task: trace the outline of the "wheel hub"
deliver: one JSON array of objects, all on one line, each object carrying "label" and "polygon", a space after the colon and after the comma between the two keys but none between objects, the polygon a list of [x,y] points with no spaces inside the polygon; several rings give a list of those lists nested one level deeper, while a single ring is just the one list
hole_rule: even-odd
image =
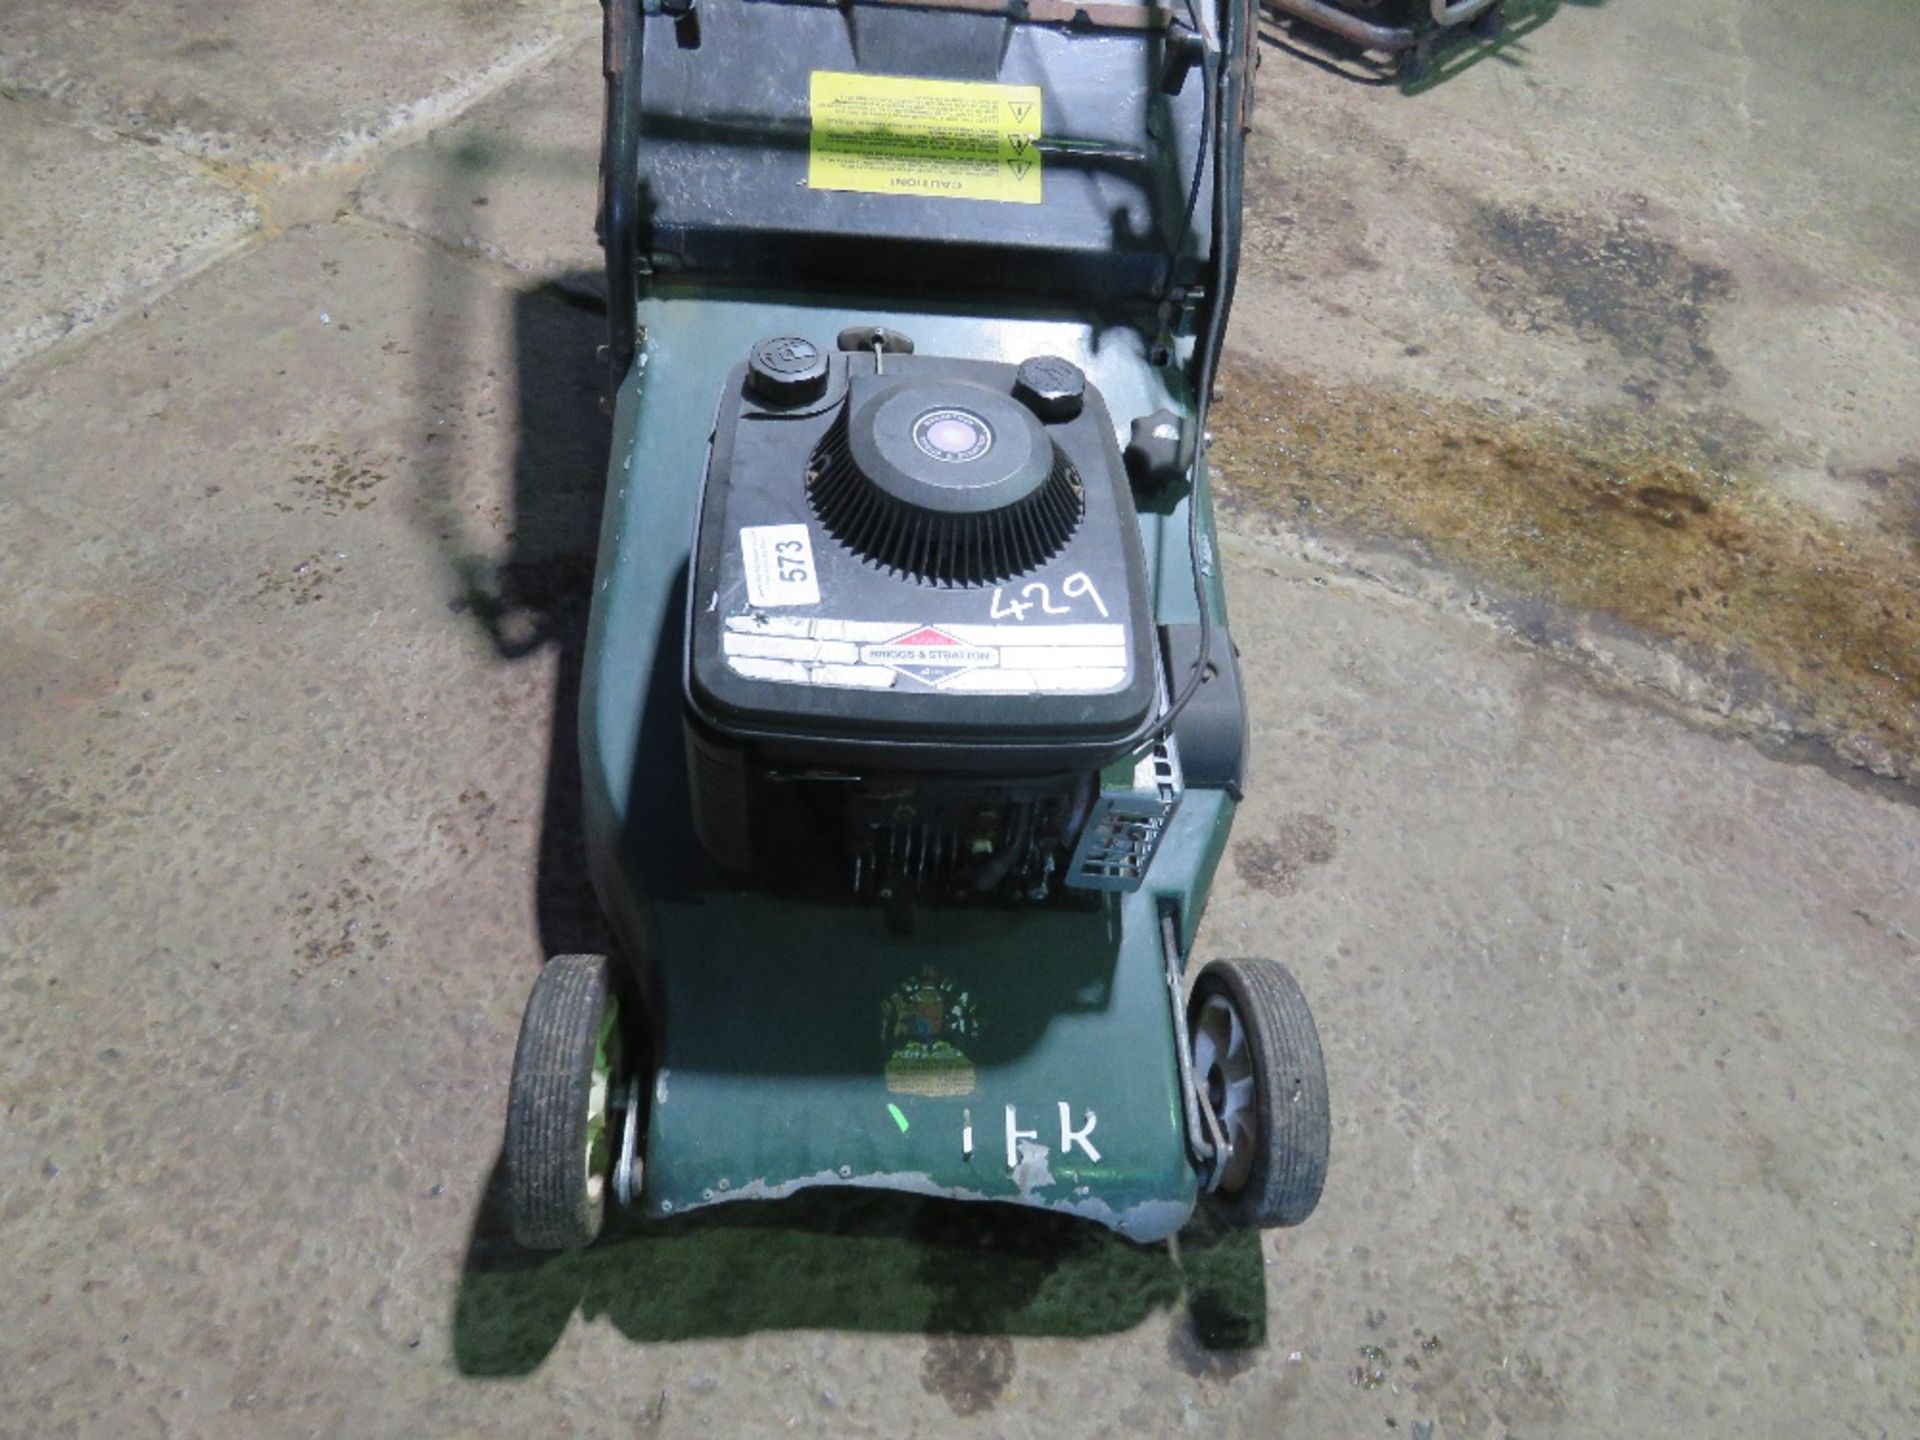
[{"label": "wheel hub", "polygon": [[1253,1057],[1244,1022],[1228,996],[1213,993],[1204,1000],[1194,1020],[1192,1043],[1195,1071],[1200,1075],[1210,1105],[1230,1148],[1219,1173],[1218,1189],[1235,1194],[1245,1185],[1252,1168],[1256,1147],[1256,1082]]},{"label": "wheel hub", "polygon": [[601,1200],[610,1166],[611,1154],[607,1122],[614,1076],[620,1070],[621,1048],[617,998],[609,994],[600,1015],[589,1092],[584,1158],[587,1196],[595,1204]]}]

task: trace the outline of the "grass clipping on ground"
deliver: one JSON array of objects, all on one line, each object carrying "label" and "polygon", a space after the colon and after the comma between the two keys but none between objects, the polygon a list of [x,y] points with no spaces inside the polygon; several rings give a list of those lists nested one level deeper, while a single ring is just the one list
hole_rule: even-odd
[{"label": "grass clipping on ground", "polygon": [[1582,429],[1466,401],[1440,400],[1386,387],[1330,386],[1243,360],[1227,364],[1210,422],[1224,503],[1265,510],[1287,526],[1425,546],[1432,556],[1519,596],[1614,617],[1650,637],[1683,644],[1691,661],[1745,689],[1758,689],[1801,730],[1832,742],[1847,758],[1912,780],[1920,776],[1920,539],[1913,533],[1843,526],[1687,451],[1615,427]]}]

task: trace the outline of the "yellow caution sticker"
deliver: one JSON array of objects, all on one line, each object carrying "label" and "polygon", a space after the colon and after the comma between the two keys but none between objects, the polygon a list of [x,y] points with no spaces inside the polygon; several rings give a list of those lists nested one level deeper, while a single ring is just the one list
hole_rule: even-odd
[{"label": "yellow caution sticker", "polygon": [[809,188],[1032,204],[1042,201],[1041,156],[1042,107],[1040,87],[821,71],[811,73]]}]

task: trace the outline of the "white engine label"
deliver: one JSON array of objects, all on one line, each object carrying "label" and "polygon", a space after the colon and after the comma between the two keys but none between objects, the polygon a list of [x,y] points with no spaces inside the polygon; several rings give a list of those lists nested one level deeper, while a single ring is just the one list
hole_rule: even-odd
[{"label": "white engine label", "polygon": [[1091,694],[1108,692],[1127,682],[1130,666],[1125,628],[1118,623],[1042,624],[939,624],[790,617],[732,616],[727,619],[721,645],[730,668],[746,678],[842,688],[894,689],[902,679],[930,689],[971,694]]},{"label": "white engine label", "polygon": [[739,531],[745,581],[750,604],[761,609],[819,604],[821,597],[808,526],[804,524],[745,527]]}]

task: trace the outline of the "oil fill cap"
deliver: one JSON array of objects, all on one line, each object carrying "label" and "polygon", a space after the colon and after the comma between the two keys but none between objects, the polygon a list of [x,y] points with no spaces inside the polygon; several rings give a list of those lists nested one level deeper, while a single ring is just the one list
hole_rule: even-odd
[{"label": "oil fill cap", "polygon": [[748,389],[755,398],[770,404],[786,406],[803,404],[817,399],[825,392],[828,381],[828,356],[818,346],[803,337],[781,336],[760,340],[752,348],[748,370]]},{"label": "oil fill cap", "polygon": [[1017,367],[1013,395],[1044,422],[1064,422],[1076,418],[1084,405],[1085,376],[1078,366],[1061,357],[1045,355],[1028,358]]}]

